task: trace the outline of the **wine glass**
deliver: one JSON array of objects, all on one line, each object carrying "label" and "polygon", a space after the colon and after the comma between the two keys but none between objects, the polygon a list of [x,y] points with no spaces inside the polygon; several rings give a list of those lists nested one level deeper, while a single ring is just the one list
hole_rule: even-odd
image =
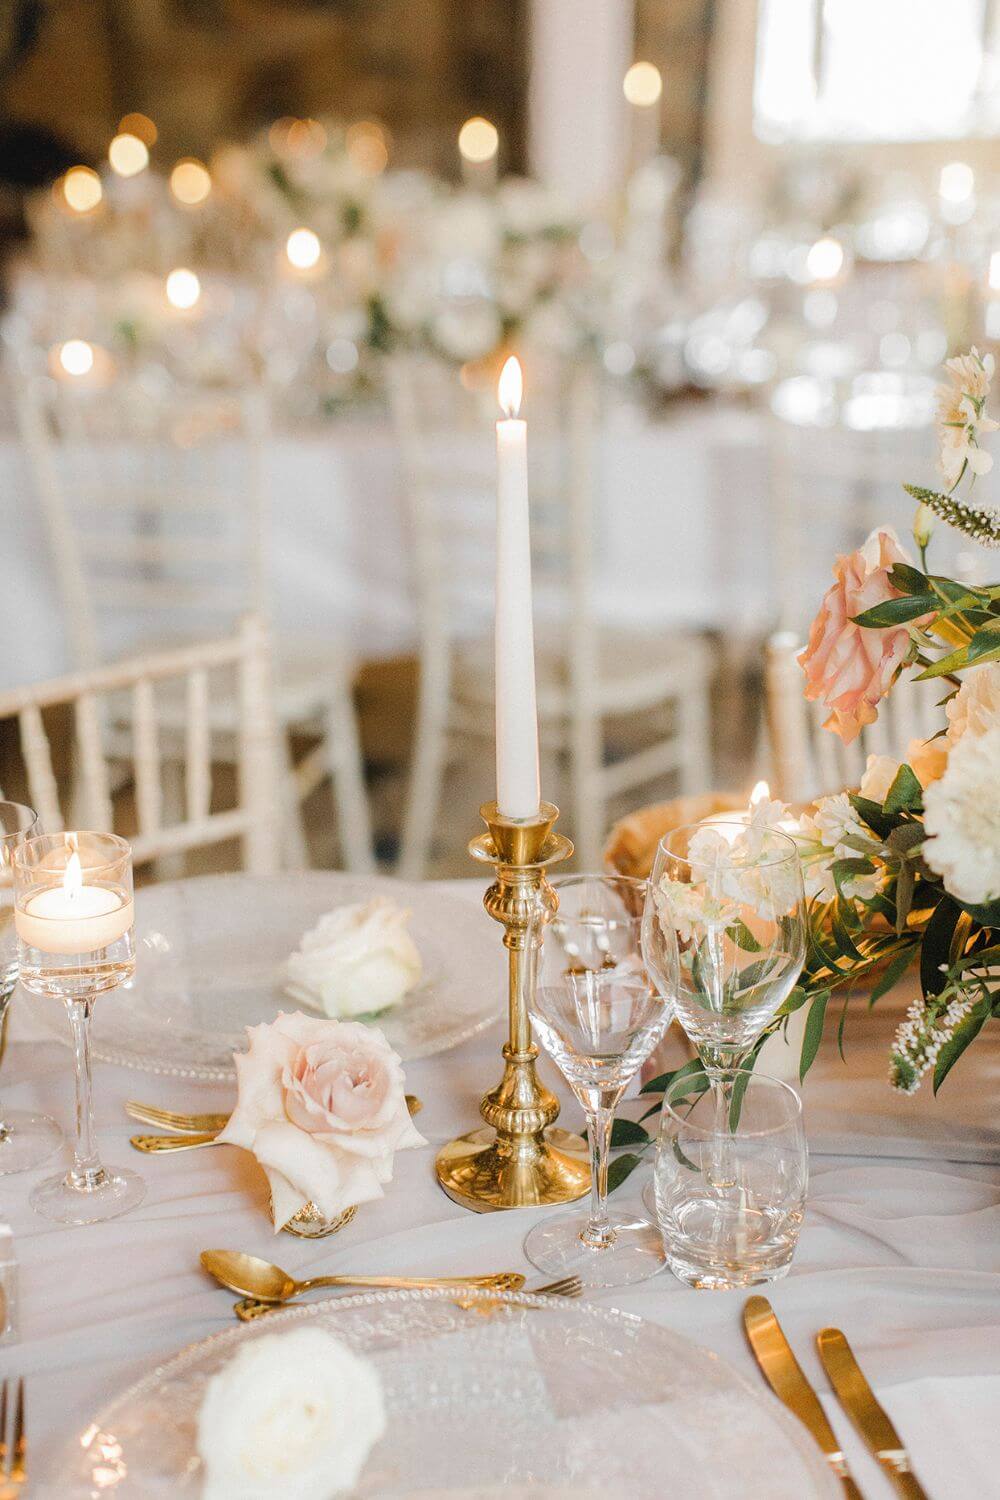
[{"label": "wine glass", "polygon": [[673,830],[660,841],[646,898],[642,936],[642,955],[654,981],[674,994],[678,1019],[696,1047],[714,1092],[719,1138],[723,1141],[734,1076],[799,979],[805,956],[805,900],[799,855],[793,839],[753,818],[718,819]]},{"label": "wine glass", "polygon": [[[5,1047],[9,1002],[19,976],[18,944],[14,922],[12,858],[15,850],[37,830],[37,816],[30,807],[9,801],[0,801],[0,1037],[0,1060]],[[57,1124],[46,1115],[30,1111],[0,1109],[0,1175],[28,1170],[39,1165],[49,1157],[61,1143],[62,1133]]]},{"label": "wine glass", "polygon": [[591,1152],[591,1201],[589,1213],[562,1213],[544,1220],[527,1235],[524,1248],[527,1258],[546,1274],[576,1273],[588,1287],[609,1287],[629,1284],[656,1274],[664,1263],[662,1238],[656,1225],[632,1213],[610,1213],[607,1204],[610,1140],[615,1111],[629,1081],[661,1039],[673,1013],[668,997],[651,985],[638,953],[645,882],[613,877],[571,877],[559,884],[561,906],[547,930],[530,1014],[536,1033],[586,1111]]},{"label": "wine glass", "polygon": [[15,892],[15,924],[18,933],[21,983],[30,993],[63,1000],[71,1023],[75,1059],[77,1135],[73,1164],[68,1173],[48,1178],[36,1186],[29,1199],[38,1214],[60,1223],[83,1224],[111,1219],[142,1202],[146,1187],[141,1177],[128,1168],[105,1169],[97,1152],[93,1112],[89,1022],[96,996],[122,985],[134,973],[132,860],[130,844],[115,835],[91,832],[71,832],[31,837],[15,850],[13,863]]}]

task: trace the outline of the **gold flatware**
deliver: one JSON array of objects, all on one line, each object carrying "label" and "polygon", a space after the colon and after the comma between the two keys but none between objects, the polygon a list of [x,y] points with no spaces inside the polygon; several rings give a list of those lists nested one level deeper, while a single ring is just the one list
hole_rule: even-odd
[{"label": "gold flatware", "polygon": [[184,1114],[130,1100],[125,1103],[125,1111],[130,1117],[138,1122],[176,1133],[197,1133],[214,1132],[222,1130],[230,1117],[225,1113]]},{"label": "gold flatware", "polygon": [[[538,1288],[530,1289],[533,1295],[575,1299],[582,1296],[583,1289],[581,1279],[576,1276],[571,1276]],[[281,1310],[281,1304],[264,1303],[245,1296],[234,1304],[234,1312],[241,1321],[253,1321],[261,1317]],[[455,1298],[456,1303],[460,1308],[488,1312],[493,1311],[499,1304],[491,1300],[486,1302],[464,1300]]]},{"label": "gold flatware", "polygon": [[218,1141],[218,1132],[207,1132],[202,1134],[176,1135],[137,1135],[130,1137],[130,1143],[134,1149],[147,1154],[162,1154],[214,1146],[224,1146],[229,1143]]},{"label": "gold flatware", "polygon": [[[225,1113],[184,1114],[130,1100],[125,1103],[126,1113],[136,1121],[170,1132],[169,1137],[137,1136],[131,1138],[131,1143],[138,1151],[151,1152],[189,1149],[214,1144],[214,1138],[228,1123],[229,1115]],[[411,1116],[418,1114],[423,1108],[422,1101],[414,1095],[407,1094],[406,1101]],[[186,1141],[180,1138],[189,1135],[197,1135],[203,1139]]]},{"label": "gold flatware", "polygon": [[260,1258],[239,1252],[224,1250],[206,1250],[201,1253],[200,1260],[204,1269],[224,1286],[240,1295],[265,1303],[283,1303],[309,1290],[322,1287],[368,1287],[401,1289],[439,1287],[479,1287],[495,1290],[521,1290],[525,1279],[521,1273],[504,1272],[478,1276],[426,1278],[414,1277],[332,1275],[298,1281],[281,1268]]},{"label": "gold flatware", "polygon": [[[0,1500],[15,1500],[26,1484],[26,1442],[24,1426],[24,1380],[4,1380],[0,1397]],[[8,1409],[13,1399],[12,1427],[8,1439]]]},{"label": "gold flatware", "polygon": [[820,1357],[838,1399],[866,1443],[900,1494],[908,1500],[927,1500],[926,1494],[910,1467],[909,1456],[890,1418],[878,1401],[857,1361],[843,1332],[835,1328],[824,1328],[816,1337]]},{"label": "gold flatware", "polygon": [[853,1500],[863,1500],[861,1493],[850,1474],[843,1453],[815,1392],[803,1373],[782,1331],[769,1301],[761,1296],[752,1296],[745,1303],[743,1313],[744,1326],[751,1349],[764,1376],[774,1393],[808,1430],[824,1454],[830,1467],[840,1480],[845,1494]]}]

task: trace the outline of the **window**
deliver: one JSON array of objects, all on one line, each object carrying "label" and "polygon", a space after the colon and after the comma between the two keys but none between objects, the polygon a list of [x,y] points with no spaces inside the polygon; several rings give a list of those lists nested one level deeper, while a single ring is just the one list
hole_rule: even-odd
[{"label": "window", "polygon": [[760,0],[754,104],[755,132],[768,142],[829,141],[887,142],[948,139],[1000,134],[1000,0]]}]

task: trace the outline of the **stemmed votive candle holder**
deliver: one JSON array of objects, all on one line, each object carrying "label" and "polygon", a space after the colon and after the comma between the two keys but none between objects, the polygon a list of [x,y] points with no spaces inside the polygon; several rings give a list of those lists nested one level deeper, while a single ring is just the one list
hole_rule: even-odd
[{"label": "stemmed votive candle holder", "polygon": [[75,1059],[77,1135],[73,1163],[67,1174],[50,1177],[37,1185],[29,1200],[39,1215],[58,1222],[80,1224],[108,1220],[140,1204],[146,1191],[142,1177],[128,1169],[103,1167],[97,1149],[93,1110],[89,1023],[96,997],[125,983],[134,973],[134,909],[131,846],[116,835],[94,832],[68,832],[28,838],[14,853],[15,923],[18,936],[21,984],[31,994],[63,1001],[69,1018]]}]

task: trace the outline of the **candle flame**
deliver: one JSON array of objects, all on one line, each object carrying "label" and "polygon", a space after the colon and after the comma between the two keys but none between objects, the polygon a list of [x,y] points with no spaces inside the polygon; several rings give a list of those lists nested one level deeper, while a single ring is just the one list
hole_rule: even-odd
[{"label": "candle flame", "polygon": [[499,403],[507,418],[515,418],[519,412],[523,394],[523,378],[520,364],[516,356],[510,356],[503,366],[498,385],[498,397]]},{"label": "candle flame", "polygon": [[750,806],[754,807],[770,798],[770,789],[767,780],[760,780],[754,787],[751,793],[750,800]]},{"label": "candle flame", "polygon": [[75,898],[79,893],[83,885],[82,869],[79,855],[75,850],[71,854],[66,866],[63,879],[63,890],[69,899]]}]

